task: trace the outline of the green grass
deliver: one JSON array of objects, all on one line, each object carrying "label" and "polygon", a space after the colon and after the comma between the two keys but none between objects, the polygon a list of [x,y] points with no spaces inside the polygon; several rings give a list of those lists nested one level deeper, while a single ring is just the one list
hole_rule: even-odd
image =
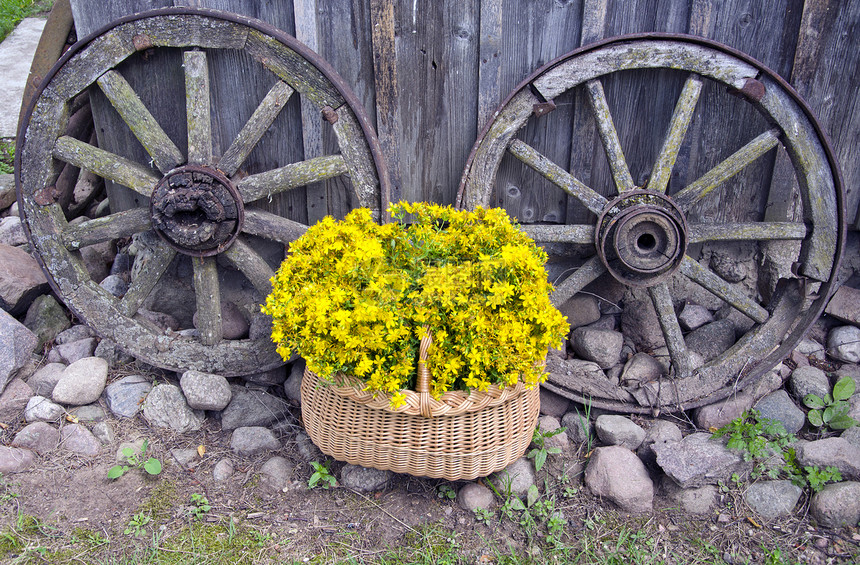
[{"label": "green grass", "polygon": [[54,0],[41,0],[37,1],[31,0],[0,0],[0,41],[6,38],[15,28],[22,19],[31,15],[50,11]]}]

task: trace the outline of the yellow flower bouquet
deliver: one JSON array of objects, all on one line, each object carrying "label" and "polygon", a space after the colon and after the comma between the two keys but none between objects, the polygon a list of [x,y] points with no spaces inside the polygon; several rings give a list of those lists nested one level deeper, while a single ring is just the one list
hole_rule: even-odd
[{"label": "yellow flower bouquet", "polygon": [[451,390],[487,390],[492,384],[502,388],[523,382],[528,389],[545,380],[542,363],[550,347],[558,347],[569,328],[563,316],[550,304],[545,268],[546,254],[514,224],[503,209],[459,210],[432,204],[402,202],[389,207],[393,222],[381,225],[374,222],[368,209],[353,209],[342,222],[327,216],[290,245],[289,253],[273,280],[273,289],[261,310],[273,318],[272,338],[285,360],[295,351],[306,360],[308,369],[327,381],[337,382],[337,375],[351,375],[361,381],[364,390],[386,397],[393,410],[404,402],[404,391],[415,389],[420,340],[427,334],[433,337],[425,361],[431,377],[430,392],[434,399]]}]

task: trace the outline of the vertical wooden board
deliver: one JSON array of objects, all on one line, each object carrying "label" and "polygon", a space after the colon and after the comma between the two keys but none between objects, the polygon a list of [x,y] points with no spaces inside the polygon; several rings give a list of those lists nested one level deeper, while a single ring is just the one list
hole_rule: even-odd
[{"label": "vertical wooden board", "polygon": [[[781,75],[787,76],[790,72],[800,19],[802,0],[783,0],[765,3],[734,0],[718,4],[696,0],[691,7],[689,32],[723,43],[752,56]],[[688,138],[689,152],[686,170],[680,168],[675,188],[693,181],[731,153],[767,129],[768,125],[750,103],[724,95],[724,88],[706,83]],[[719,223],[735,220],[740,221],[761,220],[767,205],[768,195],[776,152],[771,151],[728,181],[690,212],[694,220]]]},{"label": "vertical wooden board", "polygon": [[398,77],[402,197],[408,201],[427,200],[450,205],[455,201],[459,178],[471,146],[477,134],[476,121],[477,73],[480,7],[477,0],[466,0],[458,2],[397,3],[395,7],[396,45]]},{"label": "vertical wooden board", "polygon": [[[499,80],[497,105],[525,78],[546,63],[563,55],[579,46],[584,2],[523,3],[512,0],[502,0],[500,8],[502,12],[499,50],[500,68],[497,72]],[[522,222],[546,222],[563,223],[566,217],[567,197],[565,193],[507,154],[502,161],[497,174],[493,204],[504,206],[510,214]],[[530,120],[517,136],[554,162],[565,167],[570,162],[573,103],[573,94],[563,94],[555,99],[556,109],[542,117]]]}]

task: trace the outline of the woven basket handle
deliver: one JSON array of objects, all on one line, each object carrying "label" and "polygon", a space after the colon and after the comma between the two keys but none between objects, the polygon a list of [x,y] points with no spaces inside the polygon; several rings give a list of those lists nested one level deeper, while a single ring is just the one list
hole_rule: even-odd
[{"label": "woven basket handle", "polygon": [[426,361],[429,348],[432,343],[432,338],[429,331],[429,327],[425,327],[426,332],[420,343],[417,376],[416,391],[419,396],[419,405],[421,415],[428,418],[432,416],[432,411],[430,391],[430,372],[426,365]]}]

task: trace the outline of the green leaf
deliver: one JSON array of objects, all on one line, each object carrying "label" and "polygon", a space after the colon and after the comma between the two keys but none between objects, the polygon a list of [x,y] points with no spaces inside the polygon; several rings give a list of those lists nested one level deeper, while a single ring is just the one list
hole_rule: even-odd
[{"label": "green leaf", "polygon": [[130,458],[134,455],[134,451],[131,447],[126,447],[121,450],[122,451],[122,455],[126,458]]},{"label": "green leaf", "polygon": [[528,507],[533,506],[535,502],[539,499],[540,495],[537,487],[535,484],[531,484],[527,491],[527,501],[526,503]]},{"label": "green leaf", "polygon": [[520,498],[516,496],[512,496],[509,501],[509,505],[511,509],[521,511],[526,510],[526,506],[525,506]]},{"label": "green leaf", "polygon": [[308,482],[308,488],[314,488],[322,477],[322,475],[320,472],[316,472],[311,475],[311,476]]},{"label": "green leaf", "polygon": [[822,427],[823,423],[822,415],[820,410],[813,410],[808,413],[808,419],[811,425],[818,427]]},{"label": "green leaf", "polygon": [[120,465],[116,465],[110,469],[107,474],[107,479],[116,479],[122,476],[126,472],[128,468]]},{"label": "green leaf", "polygon": [[729,449],[733,449],[742,450],[746,448],[746,442],[742,439],[735,437],[733,437],[728,441],[727,446]]},{"label": "green leaf", "polygon": [[157,475],[161,473],[162,469],[161,463],[158,459],[154,458],[150,458],[145,462],[143,467],[146,472],[151,475]]},{"label": "green leaf", "polygon": [[852,427],[858,423],[852,418],[845,413],[838,413],[830,420],[829,425],[831,429],[836,430],[844,430]]},{"label": "green leaf", "polygon": [[836,383],[833,388],[833,398],[836,400],[846,400],[854,394],[856,386],[855,382],[851,376],[845,376]]},{"label": "green leaf", "polygon": [[814,394],[809,394],[804,397],[803,401],[806,406],[810,408],[816,409],[820,409],[825,407],[825,403],[822,398]]},{"label": "green leaf", "polygon": [[141,457],[145,456],[148,446],[148,439],[144,439],[144,440],[141,447],[140,453]]},{"label": "green leaf", "polygon": [[833,418],[835,414],[835,410],[833,406],[829,406],[825,408],[822,414],[822,419],[825,424],[829,424],[829,423]]},{"label": "green leaf", "polygon": [[540,471],[544,464],[546,460],[547,456],[547,450],[540,450],[535,457],[535,465],[536,471]]}]

